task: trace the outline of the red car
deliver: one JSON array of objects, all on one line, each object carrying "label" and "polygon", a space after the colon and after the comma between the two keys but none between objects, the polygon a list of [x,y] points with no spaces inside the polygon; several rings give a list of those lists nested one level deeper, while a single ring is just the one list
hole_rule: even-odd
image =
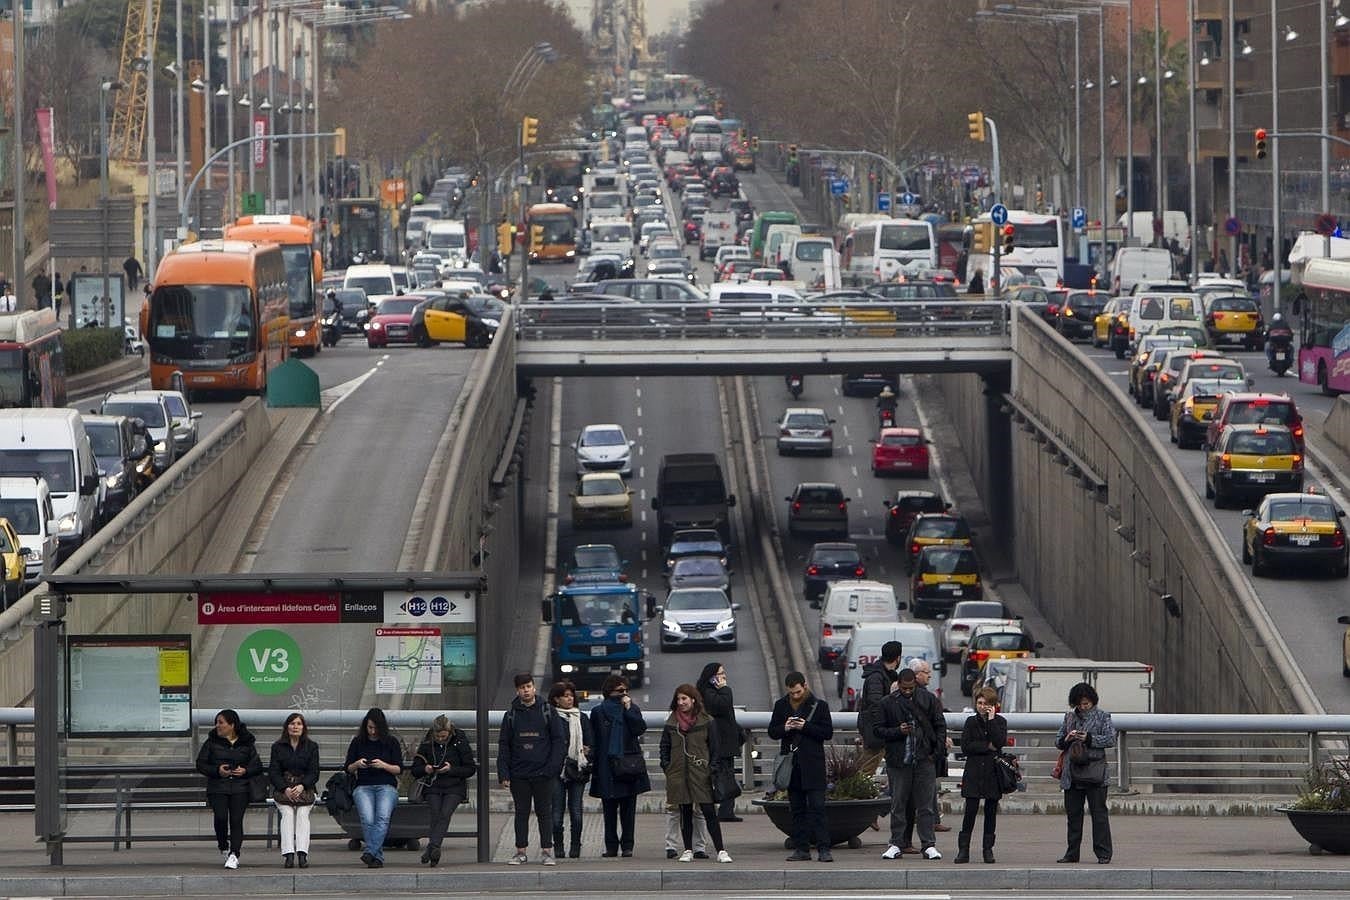
[{"label": "red car", "polygon": [[875,477],[893,474],[908,474],[926,478],[929,473],[929,441],[925,438],[921,429],[913,427],[891,427],[881,429],[879,437],[873,441],[872,472]]},{"label": "red car", "polygon": [[369,348],[385,347],[392,343],[413,343],[411,332],[411,321],[414,308],[426,298],[419,296],[404,295],[386,297],[378,301],[375,312],[365,327]]}]

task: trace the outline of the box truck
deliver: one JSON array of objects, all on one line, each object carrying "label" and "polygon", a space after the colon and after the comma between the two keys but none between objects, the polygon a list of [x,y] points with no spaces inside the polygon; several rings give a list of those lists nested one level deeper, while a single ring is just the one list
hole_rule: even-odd
[{"label": "box truck", "polygon": [[997,676],[989,672],[985,675],[1001,692],[1003,713],[1061,712],[1068,709],[1068,695],[1071,688],[1082,681],[1092,685],[1099,695],[1101,706],[1112,713],[1150,713],[1154,712],[1153,689],[1153,666],[1139,662],[1054,658],[1015,659],[1007,669],[1006,682],[1000,687],[992,682]]}]

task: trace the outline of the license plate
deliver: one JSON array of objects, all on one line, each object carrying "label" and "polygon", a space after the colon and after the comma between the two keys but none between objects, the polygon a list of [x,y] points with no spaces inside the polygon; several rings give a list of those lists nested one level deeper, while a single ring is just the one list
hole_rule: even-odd
[{"label": "license plate", "polygon": [[216,376],[210,375],[195,375],[191,379],[194,384],[211,384],[216,382],[217,380]]},{"label": "license plate", "polygon": [[1274,472],[1254,472],[1248,474],[1249,481],[1260,483],[1270,482],[1274,480],[1275,476]]},{"label": "license plate", "polygon": [[1317,535],[1308,535],[1300,534],[1291,536],[1292,542],[1299,546],[1306,547],[1318,543],[1319,539]]},{"label": "license plate", "polygon": [[607,653],[607,648],[599,645],[594,645],[590,648],[590,652],[593,657],[604,657]]}]

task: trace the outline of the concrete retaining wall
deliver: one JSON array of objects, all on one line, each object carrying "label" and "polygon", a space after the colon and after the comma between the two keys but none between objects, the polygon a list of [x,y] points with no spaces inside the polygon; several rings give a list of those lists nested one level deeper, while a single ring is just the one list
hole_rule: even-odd
[{"label": "concrete retaining wall", "polygon": [[1323,425],[1324,435],[1344,453],[1350,454],[1350,397],[1343,396],[1336,399]]}]

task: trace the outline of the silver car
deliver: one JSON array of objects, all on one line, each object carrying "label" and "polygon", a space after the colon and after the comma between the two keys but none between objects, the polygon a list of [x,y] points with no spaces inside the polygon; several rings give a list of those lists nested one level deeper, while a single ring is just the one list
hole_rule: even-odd
[{"label": "silver car", "polygon": [[785,411],[778,425],[778,455],[801,452],[814,452],[829,456],[833,454],[833,432],[831,427],[835,420],[828,417],[821,408],[794,407]]},{"label": "silver car", "polygon": [[578,476],[587,472],[610,471],[617,470],[624,478],[632,475],[631,452],[634,442],[627,438],[621,426],[617,424],[599,424],[585,426],[574,446],[576,469]]},{"label": "silver car", "polygon": [[730,597],[730,573],[719,556],[709,554],[685,556],[676,559],[668,576],[668,584],[670,588],[696,587],[712,587],[721,589]]},{"label": "silver car", "polygon": [[730,602],[725,592],[719,588],[690,587],[671,590],[664,604],[657,608],[661,618],[661,650],[666,651],[688,646],[714,646],[734,650],[737,646],[737,638],[735,612],[740,606]]}]

